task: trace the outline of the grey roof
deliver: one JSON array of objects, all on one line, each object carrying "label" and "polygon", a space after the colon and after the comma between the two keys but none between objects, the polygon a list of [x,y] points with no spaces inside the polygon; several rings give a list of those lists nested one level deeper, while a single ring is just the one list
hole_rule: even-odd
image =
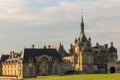
[{"label": "grey roof", "polygon": [[9,59],[10,55],[2,55],[1,58],[0,62],[9,61],[17,61],[23,58],[20,57],[10,58]]},{"label": "grey roof", "polygon": [[9,58],[9,55],[3,55],[2,54],[1,59],[0,61],[3,62]]},{"label": "grey roof", "polygon": [[88,41],[84,33],[82,31],[80,34],[80,42],[88,42]]},{"label": "grey roof", "polygon": [[96,51],[97,50],[98,52],[98,50],[102,52],[102,53],[109,54],[110,53],[108,49],[108,48],[105,47],[105,45],[96,45],[98,46],[93,46],[93,50]]},{"label": "grey roof", "polygon": [[28,58],[31,58],[31,56],[34,60],[35,62],[35,57],[38,56],[44,55],[45,54],[49,56],[53,56],[53,58],[58,58],[61,62],[62,60],[62,58],[56,50],[57,49],[42,49],[32,48],[34,49],[30,48],[26,48],[24,49],[23,62],[28,62]]},{"label": "grey roof", "polygon": [[70,54],[66,52],[66,50],[62,47],[64,46],[60,47],[59,48],[58,53],[60,53],[58,54],[62,56],[63,57],[71,55]]}]

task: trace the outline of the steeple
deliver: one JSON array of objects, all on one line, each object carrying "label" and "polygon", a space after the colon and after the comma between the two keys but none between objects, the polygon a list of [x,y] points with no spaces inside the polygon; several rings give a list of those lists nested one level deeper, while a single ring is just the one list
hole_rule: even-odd
[{"label": "steeple", "polygon": [[80,24],[81,28],[80,37],[79,36],[78,41],[80,41],[82,43],[88,44],[89,41],[87,39],[85,35],[84,29],[84,25],[83,16],[81,16],[81,26]]},{"label": "steeple", "polygon": [[83,16],[81,16],[81,32],[84,33],[84,25]]}]

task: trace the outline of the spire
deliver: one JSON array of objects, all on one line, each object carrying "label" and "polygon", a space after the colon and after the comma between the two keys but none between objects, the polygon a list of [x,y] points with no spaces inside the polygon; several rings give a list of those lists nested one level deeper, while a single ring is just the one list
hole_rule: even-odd
[{"label": "spire", "polygon": [[84,25],[83,16],[81,14],[81,25],[80,23],[81,29],[80,36],[78,40],[78,41],[82,43],[86,43],[88,46],[88,42],[90,41],[88,41],[84,32]]},{"label": "spire", "polygon": [[84,32],[84,25],[83,16],[81,16],[81,32],[85,33]]}]

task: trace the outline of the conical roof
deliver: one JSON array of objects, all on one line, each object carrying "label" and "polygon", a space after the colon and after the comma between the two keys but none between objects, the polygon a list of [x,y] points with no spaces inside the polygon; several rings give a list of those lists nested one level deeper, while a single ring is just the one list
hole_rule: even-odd
[{"label": "conical roof", "polygon": [[80,35],[79,39],[80,37],[80,42],[88,42],[88,41],[85,34],[84,30],[84,26],[83,15],[81,18],[81,30]]}]

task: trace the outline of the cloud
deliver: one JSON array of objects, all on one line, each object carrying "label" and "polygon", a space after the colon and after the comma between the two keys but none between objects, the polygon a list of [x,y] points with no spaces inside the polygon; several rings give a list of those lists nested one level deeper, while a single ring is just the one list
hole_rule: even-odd
[{"label": "cloud", "polygon": [[[88,17],[88,19],[92,19],[91,18],[94,20],[100,18],[98,19],[102,19],[99,17],[107,16],[103,18],[106,18],[111,17],[112,13],[113,12],[110,12],[109,7],[111,10],[110,5],[113,9],[114,8],[118,7],[118,2],[111,0],[107,1],[109,0],[103,1],[104,0],[99,0],[89,3],[91,2],[83,1],[71,2],[67,2],[63,1],[62,3],[60,0],[59,5],[50,7],[43,8],[39,10],[34,12],[31,10],[26,10],[25,5],[25,1],[21,0],[10,0],[12,1],[6,0],[2,0],[0,4],[2,6],[0,6],[3,11],[5,11],[5,13],[1,13],[0,17],[5,19],[10,19],[11,21],[11,19],[16,21],[17,20],[26,21],[30,21],[37,22],[46,24],[47,23],[55,23],[61,21],[66,21],[64,20],[68,21],[66,20],[76,21],[80,19],[81,9],[83,9],[83,11],[86,17]],[[37,0],[41,2],[43,0]],[[109,11],[110,13],[108,14]],[[87,16],[90,15],[89,17]],[[102,15],[101,13],[102,11]],[[100,10],[97,10],[98,9]]]},{"label": "cloud", "polygon": [[0,10],[1,10],[6,13],[11,13],[15,12],[18,8],[22,8],[24,3],[24,0],[16,0],[18,1],[14,0],[0,0]]},{"label": "cloud", "polygon": [[[1,9],[5,10],[5,12],[1,12],[0,15],[0,20],[8,21],[12,21],[17,23],[19,22],[31,25],[46,25],[46,27],[48,27],[52,25],[59,24],[64,24],[65,27],[65,22],[72,23],[70,22],[74,23],[72,25],[74,26],[76,21],[77,23],[78,21],[78,27],[79,25],[81,13],[81,9],[83,9],[84,15],[83,13],[84,17],[85,25],[88,31],[91,32],[94,30],[90,28],[95,28],[93,29],[98,32],[95,33],[98,34],[106,33],[107,28],[108,29],[110,29],[113,31],[107,31],[107,33],[114,32],[116,31],[119,25],[118,20],[119,22],[119,17],[116,16],[120,16],[119,14],[120,12],[118,9],[119,3],[119,1],[109,0],[103,1],[105,0],[98,0],[90,2],[88,1],[78,1],[74,2],[64,1],[60,1],[58,5],[54,6],[46,7],[36,11],[28,10],[27,9],[25,3],[27,3],[23,0],[10,0],[12,1],[6,0],[1,0],[1,6],[0,4]],[[98,31],[98,28],[102,29]],[[40,2],[43,0],[39,0]],[[113,13],[114,11],[114,15]],[[118,31],[119,33],[119,30]]]}]

